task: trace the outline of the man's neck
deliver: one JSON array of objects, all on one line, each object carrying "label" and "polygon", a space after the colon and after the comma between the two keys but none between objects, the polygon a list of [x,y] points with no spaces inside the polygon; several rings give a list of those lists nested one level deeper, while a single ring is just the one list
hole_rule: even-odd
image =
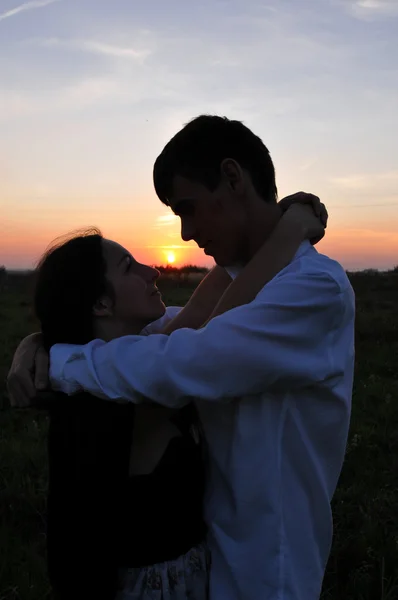
[{"label": "man's neck", "polygon": [[261,202],[257,202],[248,208],[249,224],[249,238],[247,252],[247,260],[250,260],[265,242],[274,230],[282,215],[281,211],[277,203],[268,203],[261,199]]}]

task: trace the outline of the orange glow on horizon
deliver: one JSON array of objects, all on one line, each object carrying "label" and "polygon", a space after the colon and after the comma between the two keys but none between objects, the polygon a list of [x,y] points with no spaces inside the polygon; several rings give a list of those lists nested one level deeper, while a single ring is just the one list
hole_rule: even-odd
[{"label": "orange glow on horizon", "polygon": [[[105,237],[116,240],[129,250],[139,262],[152,265],[168,264],[178,267],[193,265],[211,267],[214,263],[213,259],[205,254],[192,242],[185,244],[179,238],[179,232],[177,228],[163,226],[157,229],[153,225],[154,220],[153,215],[144,215],[137,221],[108,223],[103,229]],[[382,223],[380,227],[368,226],[364,223],[354,228],[343,226],[328,229],[326,237],[319,245],[317,249],[342,263],[345,268],[352,269],[378,268],[383,269],[391,268],[398,263],[398,235],[390,223]],[[74,229],[66,220],[56,224],[50,219],[34,226],[20,218],[6,224],[0,222],[0,265],[4,264],[9,269],[32,268],[53,239]],[[88,219],[84,222],[76,220],[76,226],[84,226],[88,223],[96,223],[95,219]],[[100,228],[102,224],[98,218],[97,222]]]}]

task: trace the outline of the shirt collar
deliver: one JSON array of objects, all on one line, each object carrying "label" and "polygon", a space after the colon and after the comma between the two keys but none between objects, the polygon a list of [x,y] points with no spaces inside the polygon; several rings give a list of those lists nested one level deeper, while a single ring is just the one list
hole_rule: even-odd
[{"label": "shirt collar", "polygon": [[[239,263],[224,268],[229,275],[234,280],[240,272],[244,267],[244,265]],[[293,258],[292,262],[296,260],[302,256],[308,249],[312,247],[311,243],[308,240],[304,240],[300,245],[294,257]]]}]

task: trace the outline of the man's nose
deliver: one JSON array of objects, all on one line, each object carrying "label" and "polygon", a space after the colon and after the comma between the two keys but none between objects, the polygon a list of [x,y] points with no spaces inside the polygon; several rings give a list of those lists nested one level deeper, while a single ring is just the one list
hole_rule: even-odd
[{"label": "man's nose", "polygon": [[181,222],[181,236],[182,240],[187,242],[195,238],[195,229],[193,221],[188,219],[182,219]]}]

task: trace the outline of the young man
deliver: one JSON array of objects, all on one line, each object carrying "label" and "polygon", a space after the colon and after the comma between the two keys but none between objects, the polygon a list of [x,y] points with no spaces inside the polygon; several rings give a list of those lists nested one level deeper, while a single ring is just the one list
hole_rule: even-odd
[{"label": "young man", "polygon": [[[53,386],[71,394],[83,388],[98,396],[139,402],[147,399],[174,408],[195,399],[209,446],[209,481],[205,511],[212,557],[211,600],[317,600],[332,540],[331,501],[342,466],[350,418],[354,355],[354,295],[343,268],[304,242],[292,262],[259,293],[254,301],[217,317],[199,331],[182,329],[169,335],[131,336],[104,343],[98,340],[86,346],[55,346],[51,351],[51,375]],[[154,184],[159,198],[180,216],[183,240],[192,239],[234,276],[257,251],[274,229],[280,217],[273,164],[264,143],[240,122],[204,115],[189,123],[168,143],[154,165]]]}]

